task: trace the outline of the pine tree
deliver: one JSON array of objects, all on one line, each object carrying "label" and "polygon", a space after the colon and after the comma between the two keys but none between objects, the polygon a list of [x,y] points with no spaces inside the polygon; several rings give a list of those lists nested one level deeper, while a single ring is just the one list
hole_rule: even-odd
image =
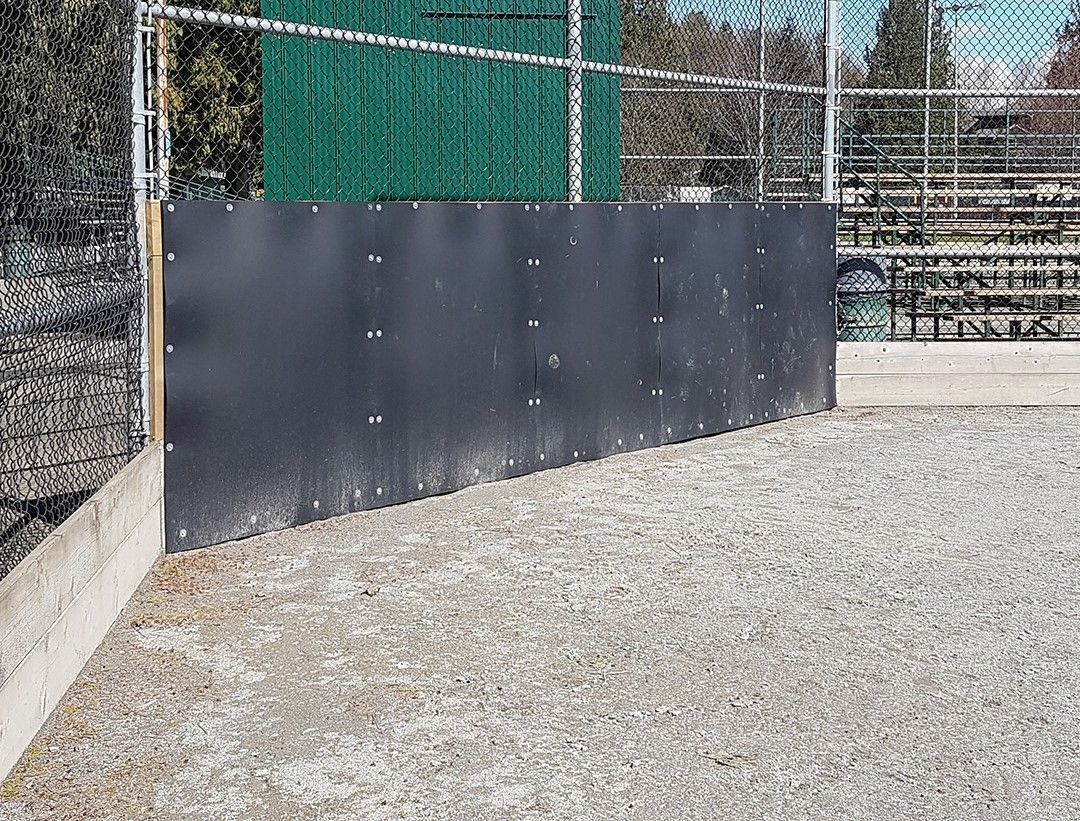
[{"label": "pine tree", "polygon": [[[169,64],[167,100],[174,159],[171,171],[174,179],[190,182],[213,182],[203,176],[209,173],[223,175],[224,193],[229,196],[247,198],[262,186],[262,63],[259,37],[248,33],[209,28],[201,25],[169,23]],[[259,0],[217,0],[213,5],[217,10],[250,15],[259,14]]]},{"label": "pine tree", "polygon": [[630,65],[681,71],[686,67],[685,51],[681,48],[679,27],[669,14],[666,0],[621,0],[621,31],[622,59],[625,64]]},{"label": "pine tree", "polygon": [[[685,94],[623,93],[620,109],[622,146],[625,153],[652,156],[687,152],[685,146],[692,141],[696,129],[695,100]],[[667,0],[620,0],[621,59],[624,64],[686,72],[689,68],[684,32],[669,11]],[[687,184],[680,176],[680,164],[663,161],[632,161],[624,168],[623,185],[639,196],[658,197],[657,186]],[[700,45],[708,36],[708,21],[694,20],[692,38]],[[658,85],[651,80],[623,80],[623,88]]]},{"label": "pine tree", "polygon": [[[876,31],[876,42],[866,52],[867,75],[865,85],[872,88],[924,88],[926,84],[925,47],[928,2],[924,0],[890,0],[881,12]],[[885,140],[886,146],[906,149],[915,147],[924,128],[924,101],[917,98],[882,98],[866,100],[856,116],[856,128],[871,140],[883,136],[905,137],[905,140]],[[951,86],[953,74],[950,37],[945,28],[942,10],[931,5],[931,40],[930,89],[942,89]],[[952,102],[932,99],[931,133],[940,133],[950,119]]]},{"label": "pine tree", "polygon": [[[115,230],[118,212],[102,197],[90,196],[89,191],[122,189],[121,181],[130,173],[131,119],[117,103],[130,97],[131,46],[125,20],[109,3],[38,0],[0,3],[0,18],[5,24],[5,46],[0,58],[0,245],[14,238],[20,242],[31,234],[38,244],[70,243],[73,236],[91,231],[106,235]],[[36,263],[49,264],[43,255]]]}]

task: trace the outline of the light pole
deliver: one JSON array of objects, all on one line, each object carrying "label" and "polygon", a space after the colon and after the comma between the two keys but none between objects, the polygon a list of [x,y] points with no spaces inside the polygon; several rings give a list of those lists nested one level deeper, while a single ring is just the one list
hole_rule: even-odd
[{"label": "light pole", "polygon": [[[765,172],[765,131],[766,109],[765,91],[760,91],[758,97],[757,167],[756,197],[759,202],[764,200]],[[765,0],[759,0],[758,20],[759,24],[758,39],[758,81],[764,83],[766,74],[766,38],[765,15]]]},{"label": "light pole", "polygon": [[[958,66],[956,47],[960,13],[979,10],[985,7],[982,2],[951,3],[940,7],[942,13],[952,12],[953,22],[950,33],[950,39],[953,52],[953,91],[959,90]],[[959,97],[953,97],[953,135],[954,139],[953,166],[954,210],[957,217],[959,213]]]},{"label": "light pole", "polygon": [[920,191],[920,229],[922,243],[925,244],[926,238],[925,230],[929,207],[928,197],[929,193],[930,159],[931,98],[929,92],[931,88],[932,74],[933,20],[932,13],[935,8],[933,0],[925,0],[924,5],[924,87],[927,93],[924,98],[923,123],[923,161]]}]

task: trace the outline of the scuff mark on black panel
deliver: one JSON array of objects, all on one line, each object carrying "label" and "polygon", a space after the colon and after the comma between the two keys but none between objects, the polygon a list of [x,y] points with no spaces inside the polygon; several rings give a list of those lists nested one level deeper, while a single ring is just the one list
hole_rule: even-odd
[{"label": "scuff mark on black panel", "polygon": [[832,212],[825,206],[614,203],[247,203],[169,202],[163,215],[166,307],[166,508],[167,550],[197,547],[578,461],[705,435],[831,406],[834,400]]}]

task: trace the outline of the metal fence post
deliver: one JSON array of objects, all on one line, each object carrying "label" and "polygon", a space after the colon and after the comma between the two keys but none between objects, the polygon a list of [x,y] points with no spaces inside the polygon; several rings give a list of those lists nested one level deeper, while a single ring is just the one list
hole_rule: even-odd
[{"label": "metal fence post", "polygon": [[[765,93],[762,89],[758,95],[757,152],[757,178],[756,197],[758,201],[764,201],[765,175],[765,138],[766,104]],[[759,24],[758,37],[758,81],[764,84],[766,77],[766,39],[765,16],[765,0],[759,0],[758,19]]]},{"label": "metal fence post", "polygon": [[130,431],[129,455],[134,456],[141,448],[150,427],[149,399],[150,343],[147,311],[148,259],[146,240],[146,212],[147,194],[150,177],[147,153],[147,136],[150,126],[151,113],[147,106],[147,59],[146,41],[147,19],[137,10],[133,28],[133,48],[131,93],[132,113],[131,123],[133,199],[136,236],[135,246],[137,270],[141,273],[139,308],[141,315],[137,323],[132,323],[131,336],[139,338],[130,340],[131,344],[138,346],[138,364],[141,386],[139,397],[139,429]]},{"label": "metal fence post", "polygon": [[570,202],[582,202],[583,178],[582,143],[583,99],[582,88],[583,84],[582,13],[582,0],[566,0],[566,54],[571,64],[566,71],[567,105],[567,197]]},{"label": "metal fence post", "polygon": [[[924,89],[929,92],[932,85],[932,58],[933,40],[932,36],[933,24],[932,20],[933,6],[931,0],[925,0],[924,63]],[[929,162],[931,142],[931,99],[928,93],[924,96],[923,165],[923,176],[924,198],[927,177],[929,176]]]},{"label": "metal fence post", "polygon": [[835,182],[837,171],[837,137],[839,113],[839,75],[838,71],[840,51],[839,27],[840,11],[840,0],[826,0],[825,9],[825,89],[824,132],[822,156],[822,200],[826,202],[836,202]]}]

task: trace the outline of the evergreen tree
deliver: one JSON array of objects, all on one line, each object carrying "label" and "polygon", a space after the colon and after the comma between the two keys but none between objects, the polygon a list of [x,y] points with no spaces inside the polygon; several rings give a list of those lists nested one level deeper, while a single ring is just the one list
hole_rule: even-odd
[{"label": "evergreen tree", "polygon": [[[21,0],[3,0],[0,4],[0,13],[9,33],[0,67],[0,245],[16,237],[29,216],[29,207],[34,187],[32,163],[28,154],[28,146],[32,145],[31,113],[38,100],[34,99],[33,84],[41,73],[41,66],[34,66],[34,54],[39,45],[35,38],[29,5]],[[42,109],[47,104],[41,100]]]},{"label": "evergreen tree", "polygon": [[[628,154],[653,156],[683,153],[695,134],[695,100],[684,94],[631,93],[623,93],[620,111],[623,152]],[[620,0],[621,59],[624,64],[677,71],[689,71],[684,32],[668,11],[667,0]],[[656,160],[629,160],[622,182],[640,196],[655,197],[659,193],[654,190],[661,180],[671,185],[689,184],[680,177],[680,164]],[[623,88],[661,85],[651,80],[623,80]],[[709,35],[698,22],[694,23],[692,39],[699,41]]]},{"label": "evergreen tree", "polygon": [[[881,12],[877,26],[875,43],[866,53],[867,74],[865,85],[872,88],[924,88],[926,84],[925,48],[927,15],[927,0],[890,0]],[[883,140],[885,146],[908,154],[919,145],[924,127],[924,101],[917,98],[882,98],[866,100],[856,115],[856,128],[871,140],[884,136],[901,138]],[[931,36],[930,89],[942,89],[951,86],[954,71],[950,38],[945,28],[942,11],[935,5],[931,5]],[[941,133],[949,121],[953,102],[936,99],[931,102],[932,110],[931,133]]]},{"label": "evergreen tree", "polygon": [[621,48],[623,62],[628,65],[679,71],[685,70],[686,65],[685,52],[682,46],[679,27],[669,14],[666,0],[621,0]]},{"label": "evergreen tree", "polygon": [[[129,188],[131,133],[132,123],[122,104],[130,97],[131,43],[125,20],[112,3],[99,0],[49,2],[45,0],[4,0],[0,5],[0,18],[7,28],[4,54],[0,55],[0,242],[31,237],[38,244],[70,243],[72,238],[94,232],[104,237],[115,234],[125,215],[113,205],[115,193]],[[38,270],[48,260],[34,259]]]},{"label": "evergreen tree", "polygon": [[[177,180],[213,184],[222,173],[226,196],[246,198],[256,193],[262,184],[262,61],[259,35],[189,24],[169,23],[168,28],[169,72],[167,90],[170,132],[174,159],[170,173]],[[213,7],[221,11],[250,15],[259,14],[259,0],[216,0]]]}]

